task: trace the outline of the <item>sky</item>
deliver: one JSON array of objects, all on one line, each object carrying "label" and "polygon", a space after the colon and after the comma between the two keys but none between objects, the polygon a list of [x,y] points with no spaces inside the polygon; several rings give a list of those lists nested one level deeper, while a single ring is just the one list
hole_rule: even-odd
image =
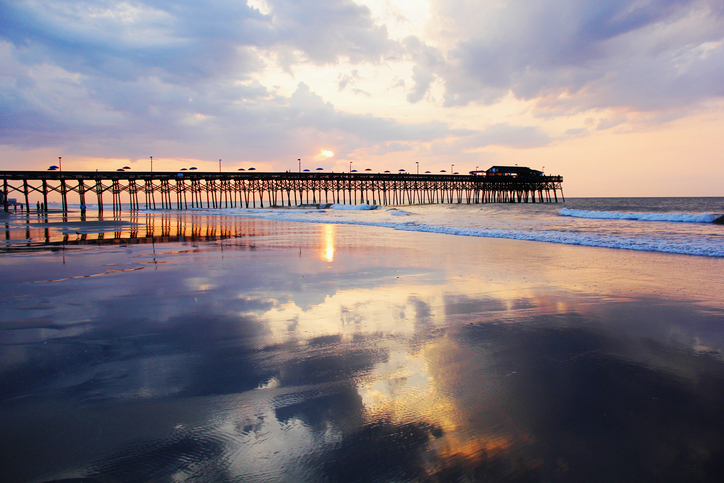
[{"label": "sky", "polygon": [[141,0],[137,1],[73,0],[0,0],[0,169],[45,169],[62,158],[63,170],[113,170],[125,166],[142,171],[162,171],[194,166],[209,171],[248,169],[283,171],[302,169],[397,171],[466,172],[498,165],[528,166],[563,176],[565,196],[724,196],[724,3],[720,0],[305,0]]}]

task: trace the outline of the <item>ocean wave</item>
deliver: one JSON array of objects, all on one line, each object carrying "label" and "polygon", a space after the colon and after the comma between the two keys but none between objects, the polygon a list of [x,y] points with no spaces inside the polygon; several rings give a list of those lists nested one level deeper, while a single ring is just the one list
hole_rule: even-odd
[{"label": "ocean wave", "polygon": [[561,216],[592,219],[610,219],[640,221],[674,222],[685,223],[712,223],[722,215],[706,213],[690,214],[692,213],[644,213],[628,212],[630,213],[607,211],[593,211],[564,208],[557,213]]},{"label": "ocean wave", "polygon": [[569,232],[504,230],[494,229],[477,229],[450,227],[437,227],[421,225],[414,226],[403,224],[395,227],[395,229],[409,231],[417,231],[464,236],[469,236],[510,239],[595,247],[643,251],[713,257],[724,257],[724,245],[700,243],[697,239],[681,240],[675,243],[670,240],[650,237],[620,237]]},{"label": "ocean wave", "polygon": [[362,210],[360,211],[369,210],[373,210],[379,208],[375,205],[370,205],[363,203],[356,205],[352,205],[338,204],[336,203],[329,206],[330,209],[335,210]]}]

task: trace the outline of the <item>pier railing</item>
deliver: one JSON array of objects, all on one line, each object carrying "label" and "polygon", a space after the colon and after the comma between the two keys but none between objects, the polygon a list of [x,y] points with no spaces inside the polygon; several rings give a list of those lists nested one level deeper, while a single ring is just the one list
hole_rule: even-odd
[{"label": "pier railing", "polygon": [[60,197],[62,209],[67,211],[69,197],[76,198],[82,209],[87,203],[95,201],[100,211],[111,193],[113,211],[120,211],[124,202],[133,211],[141,209],[173,209],[243,207],[277,207],[327,203],[352,204],[362,203],[384,205],[452,203],[519,203],[554,202],[565,201],[562,188],[562,176],[496,176],[388,173],[280,172],[207,172],[193,171],[171,172],[150,172],[24,171],[0,171],[2,183],[2,203],[6,212],[9,208],[9,201],[14,194],[22,199],[17,203],[30,212],[31,199],[44,210],[48,209],[49,196]]}]

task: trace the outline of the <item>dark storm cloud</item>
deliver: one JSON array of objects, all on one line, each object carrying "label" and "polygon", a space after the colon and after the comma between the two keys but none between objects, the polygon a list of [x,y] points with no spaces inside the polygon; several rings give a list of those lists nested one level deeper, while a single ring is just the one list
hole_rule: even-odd
[{"label": "dark storm cloud", "polygon": [[[647,2],[631,0],[594,2],[561,0],[509,1],[499,7],[463,1],[439,2],[436,10],[459,28],[458,41],[447,56],[447,64],[436,71],[444,78],[446,89],[444,97],[446,106],[465,105],[473,101],[487,103],[497,102],[509,92],[522,99],[547,98],[541,105],[553,111],[568,112],[591,107],[625,106],[640,110],[686,106],[711,97],[724,95],[724,89],[719,81],[724,74],[724,9],[721,2],[705,0],[670,0]],[[563,102],[559,97],[562,93],[567,96]]]}]

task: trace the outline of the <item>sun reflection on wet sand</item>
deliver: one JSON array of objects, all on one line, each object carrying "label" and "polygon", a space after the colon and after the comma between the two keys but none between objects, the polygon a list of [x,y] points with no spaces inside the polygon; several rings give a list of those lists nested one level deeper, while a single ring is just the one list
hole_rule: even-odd
[{"label": "sun reflection on wet sand", "polygon": [[336,225],[328,224],[323,225],[324,233],[323,249],[322,256],[322,260],[332,263],[334,261],[335,245],[336,229]]}]

